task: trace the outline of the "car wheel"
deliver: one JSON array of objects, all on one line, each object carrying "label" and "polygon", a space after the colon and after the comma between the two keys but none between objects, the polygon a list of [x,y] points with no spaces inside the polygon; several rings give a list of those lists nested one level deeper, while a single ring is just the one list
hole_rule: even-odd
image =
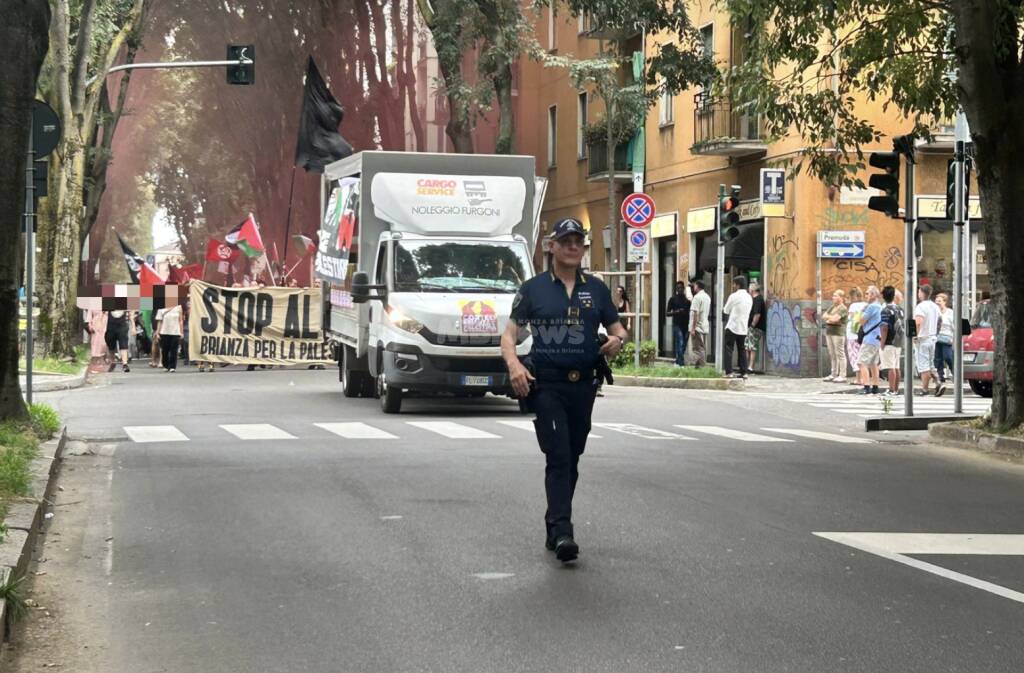
[{"label": "car wheel", "polygon": [[993,396],[993,391],[992,382],[979,380],[969,380],[969,384],[973,392],[981,397],[990,398]]},{"label": "car wheel", "polygon": [[402,402],[402,389],[398,387],[388,385],[382,373],[378,378],[377,387],[382,411],[387,414],[396,414],[400,413]]}]

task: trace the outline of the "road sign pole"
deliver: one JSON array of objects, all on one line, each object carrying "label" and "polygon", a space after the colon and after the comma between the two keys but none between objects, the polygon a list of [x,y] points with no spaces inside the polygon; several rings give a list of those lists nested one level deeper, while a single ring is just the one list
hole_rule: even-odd
[{"label": "road sign pole", "polygon": [[905,272],[905,319],[906,323],[904,331],[904,413],[906,417],[913,417],[914,362],[913,345],[909,323],[913,320],[915,305],[914,287],[915,283],[914,274],[916,255],[914,236],[916,225],[915,178],[915,165],[912,153],[906,162],[905,199],[905,240],[904,257],[906,265]]},{"label": "road sign pole", "polygon": [[965,222],[968,218],[967,205],[965,201],[966,184],[969,179],[965,159],[966,142],[970,138],[964,113],[960,110],[956,119],[955,167],[956,171],[954,208],[955,212],[954,225],[954,279],[953,287],[954,331],[953,345],[954,353],[953,381],[954,387],[954,413],[959,414],[963,413],[963,377],[962,318],[964,314],[963,307],[964,259],[964,239]]},{"label": "road sign pole", "polygon": [[642,306],[641,277],[643,264],[639,262],[635,264],[635,285],[636,291],[635,295],[636,302],[632,309],[635,316],[634,345],[635,345],[634,360],[634,366],[640,368],[641,332],[641,326],[640,307]]}]

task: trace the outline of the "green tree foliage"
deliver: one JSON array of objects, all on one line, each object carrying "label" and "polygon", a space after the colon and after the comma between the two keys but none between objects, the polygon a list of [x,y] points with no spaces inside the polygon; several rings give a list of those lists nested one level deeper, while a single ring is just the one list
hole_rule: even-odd
[{"label": "green tree foliage", "polygon": [[805,167],[831,184],[860,183],[857,173],[864,165],[863,147],[878,147],[882,138],[877,126],[860,114],[866,109],[855,104],[861,98],[884,103],[886,108],[909,119],[905,132],[926,132],[933,121],[951,117],[962,107],[971,129],[982,208],[985,218],[985,240],[996,318],[994,395],[992,421],[996,427],[1019,426],[1024,420],[1024,315],[1010,303],[1024,295],[1024,230],[1018,222],[1024,207],[1024,125],[1018,120],[1024,101],[1024,54],[1022,50],[1022,3],[1018,0],[833,0],[823,3],[812,0],[722,0],[735,25],[745,28],[746,60],[735,66],[726,81],[726,92],[736,104],[764,117],[769,132],[777,137],[796,129],[809,147],[803,157]]}]

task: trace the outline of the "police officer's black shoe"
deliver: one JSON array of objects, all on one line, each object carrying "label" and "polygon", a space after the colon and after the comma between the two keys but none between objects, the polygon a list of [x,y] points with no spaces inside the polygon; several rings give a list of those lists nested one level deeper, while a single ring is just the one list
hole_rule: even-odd
[{"label": "police officer's black shoe", "polygon": [[554,551],[556,547],[555,539],[549,536],[546,536],[545,543],[545,548],[549,551]]},{"label": "police officer's black shoe", "polygon": [[555,541],[555,545],[554,550],[559,561],[565,563],[573,561],[577,559],[579,552],[579,548],[572,537],[567,535],[561,535]]}]

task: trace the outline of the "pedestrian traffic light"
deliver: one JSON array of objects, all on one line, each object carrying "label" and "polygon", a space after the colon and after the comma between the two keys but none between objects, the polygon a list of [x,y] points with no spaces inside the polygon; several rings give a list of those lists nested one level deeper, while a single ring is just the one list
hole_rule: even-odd
[{"label": "pedestrian traffic light", "polygon": [[738,224],[739,222],[740,193],[741,187],[738,185],[732,185],[731,194],[721,197],[719,207],[719,239],[721,243],[735,239],[739,234]]},{"label": "pedestrian traffic light", "polygon": [[227,45],[227,60],[235,62],[227,66],[227,83],[234,85],[250,85],[255,83],[255,45]]},{"label": "pedestrian traffic light", "polygon": [[896,152],[875,152],[870,155],[869,162],[870,166],[883,169],[883,173],[872,174],[869,179],[869,186],[881,190],[885,196],[871,196],[867,208],[884,213],[894,218],[899,216],[899,203],[900,155]]}]

